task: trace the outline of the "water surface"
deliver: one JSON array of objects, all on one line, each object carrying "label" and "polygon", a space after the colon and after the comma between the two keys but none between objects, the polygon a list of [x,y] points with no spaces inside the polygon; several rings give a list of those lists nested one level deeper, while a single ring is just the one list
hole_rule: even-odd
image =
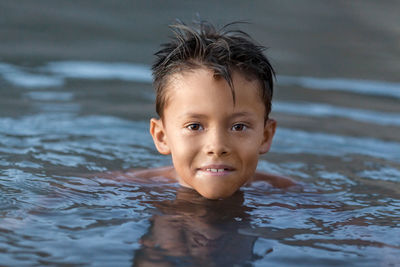
[{"label": "water surface", "polygon": [[[40,3],[4,1],[0,4],[2,24],[0,48],[0,266],[147,266],[305,266],[399,266],[400,242],[400,96],[397,6],[392,3],[334,1],[328,5],[311,1],[287,5],[259,2],[246,5],[238,1],[219,4],[210,10],[208,0],[189,6],[172,0],[168,4],[158,1],[145,4],[101,1],[80,3],[79,9],[68,1],[57,1],[57,7],[50,1],[44,0]],[[302,186],[287,190],[275,189],[261,182],[241,190],[230,198],[219,201],[206,200],[194,192],[163,180],[128,179],[121,177],[124,171],[134,168],[149,168],[171,164],[170,158],[157,154],[148,131],[148,121],[154,114],[154,99],[149,68],[153,52],[168,34],[166,25],[175,17],[190,18],[198,11],[225,22],[240,18],[252,18],[253,26],[245,26],[261,43],[270,47],[268,52],[278,73],[272,116],[278,120],[278,129],[270,152],[260,158],[258,170],[290,176]]]},{"label": "water surface", "polygon": [[[0,165],[2,262],[8,265],[99,264],[139,265],[149,263],[167,263],[173,265],[210,265],[233,264],[263,266],[267,263],[297,265],[385,265],[396,264],[400,249],[400,188],[400,143],[398,139],[381,138],[379,134],[353,136],[325,131],[321,128],[306,129],[281,126],[277,132],[271,152],[260,159],[259,170],[291,176],[304,187],[287,190],[274,189],[261,182],[242,190],[230,198],[222,201],[209,201],[190,190],[161,181],[131,180],[108,175],[108,171],[153,167],[170,164],[169,158],[158,155],[149,136],[147,118],[153,114],[153,95],[150,84],[149,67],[141,64],[67,61],[59,61],[28,68],[2,62],[2,116],[0,120]],[[355,107],[344,107],[330,103],[297,101],[281,98],[274,103],[274,116],[294,119],[298,117],[315,121],[341,120],[343,124],[364,123],[375,130],[389,125],[399,132],[399,112]],[[297,83],[307,78],[300,77],[278,78],[279,90],[322,90],[341,91],[329,80],[319,79],[320,89]],[[357,82],[352,80],[346,90],[355,96],[377,98],[358,89]],[[395,98],[388,87],[386,97]],[[386,83],[375,81],[383,87]]]}]

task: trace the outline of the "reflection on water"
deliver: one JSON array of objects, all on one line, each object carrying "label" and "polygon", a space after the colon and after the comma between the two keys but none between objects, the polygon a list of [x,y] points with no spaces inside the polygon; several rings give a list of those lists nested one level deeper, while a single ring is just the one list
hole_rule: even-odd
[{"label": "reflection on water", "polygon": [[148,203],[157,208],[157,213],[151,217],[149,230],[140,240],[142,247],[135,252],[134,261],[134,266],[175,266],[180,265],[215,266],[241,264],[249,264],[252,260],[257,259],[257,255],[253,254],[253,248],[257,237],[250,235],[240,234],[241,229],[250,229],[251,220],[248,211],[252,209],[244,205],[244,193],[239,192],[230,198],[222,201],[212,201],[204,199],[192,190],[180,188],[174,200],[152,201]]},{"label": "reflection on water", "polygon": [[[208,201],[190,190],[161,181],[133,180],[107,174],[108,171],[169,165],[171,160],[156,153],[148,132],[148,118],[153,115],[153,97],[148,66],[138,64],[70,61],[42,63],[36,67],[23,67],[7,63],[0,63],[0,263],[8,266],[31,265],[93,265],[144,266],[206,266],[327,265],[389,266],[398,264],[400,249],[400,132],[398,96],[399,84],[393,83],[339,79],[335,80],[280,76],[277,98],[272,110],[280,123],[271,152],[261,158],[258,170],[289,175],[302,185],[302,189],[277,190],[262,182],[246,188],[225,201]],[[345,131],[356,124],[363,125],[352,135]],[[337,102],[350,97],[360,101]],[[374,96],[368,90],[379,87]]]}]

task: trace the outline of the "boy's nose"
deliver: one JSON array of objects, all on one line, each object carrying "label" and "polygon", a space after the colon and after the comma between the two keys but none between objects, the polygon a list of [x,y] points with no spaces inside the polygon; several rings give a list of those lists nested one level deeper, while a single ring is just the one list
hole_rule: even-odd
[{"label": "boy's nose", "polygon": [[217,156],[223,156],[229,154],[230,151],[228,143],[228,138],[222,131],[218,130],[213,130],[207,135],[206,140],[207,138],[205,150],[208,155]]}]

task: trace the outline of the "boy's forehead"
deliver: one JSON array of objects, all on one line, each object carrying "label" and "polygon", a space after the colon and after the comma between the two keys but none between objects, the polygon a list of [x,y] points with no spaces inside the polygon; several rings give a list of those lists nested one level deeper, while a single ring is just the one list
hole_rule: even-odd
[{"label": "boy's forehead", "polygon": [[165,103],[164,109],[171,105],[177,106],[175,105],[184,106],[192,110],[194,109],[203,107],[205,103],[213,100],[216,98],[222,101],[226,107],[230,106],[235,110],[236,103],[249,102],[249,99],[253,105],[257,103],[264,106],[263,100],[261,96],[260,82],[256,79],[252,79],[238,72],[232,73],[233,84],[233,88],[231,88],[227,81],[222,77],[214,74],[212,70],[204,68],[187,71],[183,71],[171,74],[165,86]]}]

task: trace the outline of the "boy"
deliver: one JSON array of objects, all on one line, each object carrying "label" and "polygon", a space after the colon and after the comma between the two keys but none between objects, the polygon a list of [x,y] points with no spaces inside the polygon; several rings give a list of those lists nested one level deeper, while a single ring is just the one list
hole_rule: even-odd
[{"label": "boy", "polygon": [[240,31],[228,31],[225,27],[217,31],[212,25],[201,21],[196,29],[182,24],[172,25],[175,37],[154,55],[158,57],[152,68],[156,93],[156,108],[159,118],[152,118],[150,122],[150,132],[159,153],[172,156],[173,166],[135,172],[134,175],[145,178],[164,177],[177,181],[180,185],[194,189],[205,198],[216,199],[229,197],[242,186],[256,180],[264,180],[278,187],[288,187],[294,184],[291,180],[269,174],[255,173],[259,155],[269,152],[277,121],[270,118],[274,71],[268,60],[261,52],[265,49],[252,43],[248,35]]}]

